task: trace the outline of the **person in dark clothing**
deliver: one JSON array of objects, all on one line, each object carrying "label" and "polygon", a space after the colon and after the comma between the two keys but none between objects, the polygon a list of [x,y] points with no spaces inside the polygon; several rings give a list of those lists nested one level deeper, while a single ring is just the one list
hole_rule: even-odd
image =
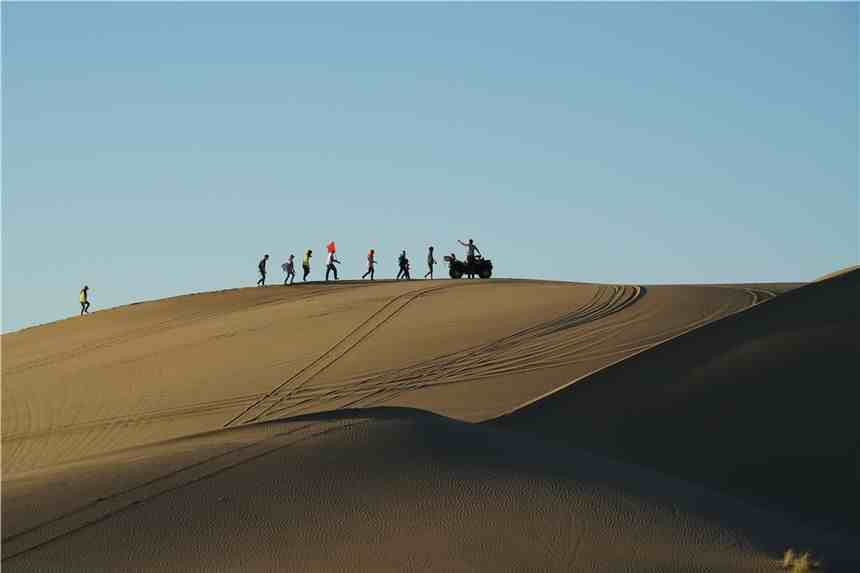
[{"label": "person in dark clothing", "polygon": [[411,278],[409,274],[409,262],[406,256],[406,252],[407,251],[403,250],[398,259],[399,267],[399,271],[397,275],[396,280],[403,278],[408,280]]},{"label": "person in dark clothing", "polygon": [[294,262],[294,255],[290,254],[287,262],[282,265],[282,268],[286,274],[284,285],[288,284],[292,285],[295,277]]},{"label": "person in dark clothing", "polygon": [[367,259],[368,269],[366,273],[362,275],[362,279],[366,278],[369,273],[370,276],[370,280],[374,280],[374,266],[377,262],[374,257],[375,253],[375,249],[371,249],[368,254]]},{"label": "person in dark clothing", "polygon": [[266,264],[269,258],[269,254],[265,254],[258,264],[258,269],[261,276],[257,283],[258,286],[265,286],[266,272]]},{"label": "person in dark clothing", "polygon": [[434,251],[434,247],[430,245],[428,252],[427,258],[427,262],[429,270],[424,277],[426,279],[429,277],[432,281],[433,277],[433,267],[437,262],[433,255]]},{"label": "person in dark clothing", "polygon": [[86,284],[80,291],[81,315],[88,314],[88,310],[90,306],[88,299],[88,290],[89,288]]},{"label": "person in dark clothing", "polygon": [[310,260],[312,256],[312,250],[308,249],[304,255],[302,264],[303,270],[303,282],[307,280],[307,278],[310,273]]}]

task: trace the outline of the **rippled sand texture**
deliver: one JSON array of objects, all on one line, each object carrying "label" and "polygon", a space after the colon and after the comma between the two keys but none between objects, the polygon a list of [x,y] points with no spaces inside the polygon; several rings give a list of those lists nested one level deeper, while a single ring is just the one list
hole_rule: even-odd
[{"label": "rippled sand texture", "polygon": [[[702,451],[685,462],[667,463],[678,451],[669,444],[648,444],[650,435],[666,439],[667,415],[684,420],[674,434],[706,435],[712,429],[677,396],[689,381],[743,395],[722,377],[758,383],[744,360],[770,365],[768,333],[800,333],[790,319],[817,315],[814,290],[858,283],[856,270],[792,291],[796,285],[642,286],[507,280],[475,281],[348,282],[241,289],[185,296],[102,311],[6,335],[2,338],[3,568],[12,571],[456,570],[777,571],[782,550],[806,545],[829,553],[836,565],[851,562],[843,548],[856,539],[842,521],[842,534],[808,520],[808,507],[758,503],[753,479],[744,491],[709,476]],[[848,463],[857,432],[830,448]],[[857,316],[846,310],[837,336],[857,333]],[[732,355],[734,340],[762,346],[750,354]],[[717,463],[732,468],[731,447],[714,453]],[[856,342],[830,350],[834,361],[856,349]],[[761,423],[773,424],[785,413],[761,412]],[[823,341],[834,327],[824,319],[818,327]],[[806,365],[818,358],[789,351]],[[704,359],[712,342],[716,367]],[[577,390],[595,387],[580,404]],[[702,360],[705,374],[687,375]],[[835,428],[824,424],[816,439]],[[789,322],[767,322],[772,314]],[[749,461],[741,446],[738,460]]]}]

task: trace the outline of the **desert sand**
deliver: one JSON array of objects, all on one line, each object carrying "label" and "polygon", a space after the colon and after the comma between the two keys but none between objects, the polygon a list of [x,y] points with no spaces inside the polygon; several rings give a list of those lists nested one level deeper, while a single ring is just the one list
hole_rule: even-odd
[{"label": "desert sand", "polygon": [[615,571],[778,571],[786,548],[813,549],[834,570],[856,570],[858,476],[856,367],[860,270],[805,285],[785,284],[641,286],[518,280],[338,282],[236,289],[133,304],[2,336],[2,569],[11,571],[518,570]]}]

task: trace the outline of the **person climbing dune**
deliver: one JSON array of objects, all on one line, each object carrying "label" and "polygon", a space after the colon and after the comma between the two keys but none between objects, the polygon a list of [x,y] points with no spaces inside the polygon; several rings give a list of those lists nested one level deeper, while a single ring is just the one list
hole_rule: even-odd
[{"label": "person climbing dune", "polygon": [[257,282],[257,286],[265,286],[266,272],[266,264],[269,258],[269,254],[265,254],[258,264],[258,270],[260,274],[260,278]]},{"label": "person climbing dune", "polygon": [[303,282],[307,281],[307,278],[310,273],[310,262],[312,255],[312,250],[308,249],[304,255],[302,264],[303,270]]},{"label": "person climbing dune", "polygon": [[90,306],[90,303],[88,299],[88,292],[89,288],[86,284],[80,291],[80,297],[81,311],[80,315],[88,314],[88,310]]}]

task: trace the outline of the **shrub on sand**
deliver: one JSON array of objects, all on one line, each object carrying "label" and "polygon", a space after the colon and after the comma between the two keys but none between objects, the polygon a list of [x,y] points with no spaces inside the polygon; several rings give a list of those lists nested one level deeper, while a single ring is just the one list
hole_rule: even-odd
[{"label": "shrub on sand", "polygon": [[818,570],[822,564],[818,561],[814,560],[810,552],[797,553],[791,547],[785,551],[782,563],[783,568],[790,569],[791,573],[808,573],[814,570]]}]

